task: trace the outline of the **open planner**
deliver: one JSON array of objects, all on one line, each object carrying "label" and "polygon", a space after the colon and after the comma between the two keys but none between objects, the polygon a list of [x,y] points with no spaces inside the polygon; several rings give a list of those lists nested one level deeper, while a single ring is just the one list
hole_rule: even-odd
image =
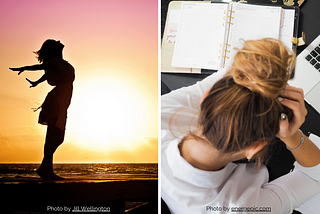
[{"label": "open planner", "polygon": [[[177,25],[175,41],[171,64],[172,68],[193,68],[215,70],[231,65],[236,52],[236,48],[241,48],[242,40],[252,40],[261,39],[266,37],[280,39],[289,49],[293,48],[291,40],[297,33],[298,9],[294,7],[289,7],[258,5],[237,3],[233,2],[228,4],[224,3],[212,3],[208,4],[191,2],[182,2],[180,10],[168,11],[172,13],[176,13],[175,18]],[[169,70],[164,72],[170,72]]]}]

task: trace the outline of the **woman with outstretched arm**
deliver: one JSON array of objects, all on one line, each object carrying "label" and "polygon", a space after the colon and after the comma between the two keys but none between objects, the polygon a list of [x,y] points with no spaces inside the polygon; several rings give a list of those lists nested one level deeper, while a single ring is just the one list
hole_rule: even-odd
[{"label": "woman with outstretched arm", "polygon": [[47,130],[44,149],[44,156],[41,164],[37,172],[42,179],[47,180],[59,180],[63,178],[55,174],[53,170],[53,155],[56,150],[64,141],[67,112],[71,100],[73,88],[73,82],[75,78],[75,72],[73,66],[62,58],[62,52],[64,47],[65,46],[58,41],[48,39],[43,44],[40,50],[36,52],[38,60],[41,64],[34,65],[15,68],[9,68],[14,71],[19,71],[18,75],[25,71],[44,70],[45,74],[37,81],[26,80],[32,85],[29,87],[35,87],[40,83],[46,81],[54,87],[47,95],[41,107],[42,108],[39,117],[39,123],[47,126]]}]

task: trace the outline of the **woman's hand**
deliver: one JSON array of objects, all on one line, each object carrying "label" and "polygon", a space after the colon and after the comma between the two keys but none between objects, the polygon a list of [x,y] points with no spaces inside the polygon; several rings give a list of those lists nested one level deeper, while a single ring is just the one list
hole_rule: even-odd
[{"label": "woman's hand", "polygon": [[9,68],[10,70],[15,71],[19,71],[18,75],[20,75],[24,70],[25,69],[21,67],[19,68]]},{"label": "woman's hand", "polygon": [[295,159],[301,166],[306,167],[313,167],[320,164],[320,151],[318,147],[307,137],[297,129],[302,125],[305,120],[305,117],[307,113],[304,102],[304,94],[302,89],[297,88],[287,85],[281,95],[284,100],[280,101],[283,105],[293,110],[293,117],[290,123],[287,116],[283,121],[280,118],[279,131],[277,135],[286,145],[293,155]]},{"label": "woman's hand", "polygon": [[[307,114],[307,109],[305,108],[304,99],[304,94],[302,89],[287,85],[284,90],[280,97],[278,98],[282,105],[283,105],[293,110],[293,117],[291,121],[289,122],[288,118],[286,115],[285,118],[280,119],[279,130],[279,131],[276,136],[282,140],[287,144],[287,142],[291,142],[290,138],[294,138],[294,136],[297,132],[300,126],[304,123],[305,119],[305,117]],[[294,145],[286,145],[290,148],[295,148]]]},{"label": "woman's hand", "polygon": [[31,84],[30,88],[35,87],[40,83],[37,81],[32,81],[27,78],[25,79]]}]

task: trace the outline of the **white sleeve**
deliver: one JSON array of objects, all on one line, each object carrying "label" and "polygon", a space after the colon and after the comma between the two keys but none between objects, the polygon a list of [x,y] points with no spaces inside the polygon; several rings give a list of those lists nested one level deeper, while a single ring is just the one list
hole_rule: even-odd
[{"label": "white sleeve", "polygon": [[[264,191],[269,192],[274,192],[273,196],[279,197],[279,200],[273,200],[278,202],[278,206],[282,207],[283,213],[292,213],[292,208],[294,209],[299,207],[308,200],[320,193],[320,164],[313,167],[304,167],[296,162],[295,164],[295,168],[292,173],[287,174],[263,186]],[[320,148],[320,138],[312,134],[308,138]]]},{"label": "white sleeve", "polygon": [[[178,89],[171,92],[162,96],[161,97],[161,129],[169,130],[169,123],[171,116],[177,112],[178,110],[185,109],[193,110],[197,111],[200,105],[200,102],[204,92],[211,88],[215,82],[222,78],[226,72],[227,68],[224,68],[202,80],[191,86]],[[191,118],[186,117],[185,116],[186,121],[184,122],[190,121]]]},{"label": "white sleeve", "polygon": [[292,213],[293,209],[295,209],[299,207],[305,202],[320,193],[320,183],[312,179],[305,174],[297,170],[293,171],[293,172],[280,177],[272,182],[264,184],[262,187],[261,196],[263,198],[268,198],[269,193],[273,200],[268,200],[273,201],[274,207],[275,205],[275,210],[280,211],[276,213]]}]

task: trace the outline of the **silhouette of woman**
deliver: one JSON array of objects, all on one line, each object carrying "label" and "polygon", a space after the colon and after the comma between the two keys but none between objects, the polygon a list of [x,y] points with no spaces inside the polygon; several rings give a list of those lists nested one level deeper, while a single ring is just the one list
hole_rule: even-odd
[{"label": "silhouette of woman", "polygon": [[29,87],[35,87],[40,83],[46,80],[51,86],[55,86],[47,95],[41,107],[41,111],[39,115],[39,123],[47,126],[47,130],[44,148],[44,156],[41,164],[37,172],[40,177],[44,180],[62,180],[63,178],[55,174],[53,170],[53,155],[59,145],[63,144],[64,138],[67,114],[67,110],[70,104],[73,88],[73,82],[75,78],[75,74],[73,66],[63,59],[62,52],[64,47],[65,46],[58,41],[48,39],[43,44],[39,51],[35,52],[40,63],[35,65],[16,68],[9,68],[13,71],[19,71],[18,76],[24,71],[44,70],[45,74],[37,81],[26,80],[32,85]]}]

